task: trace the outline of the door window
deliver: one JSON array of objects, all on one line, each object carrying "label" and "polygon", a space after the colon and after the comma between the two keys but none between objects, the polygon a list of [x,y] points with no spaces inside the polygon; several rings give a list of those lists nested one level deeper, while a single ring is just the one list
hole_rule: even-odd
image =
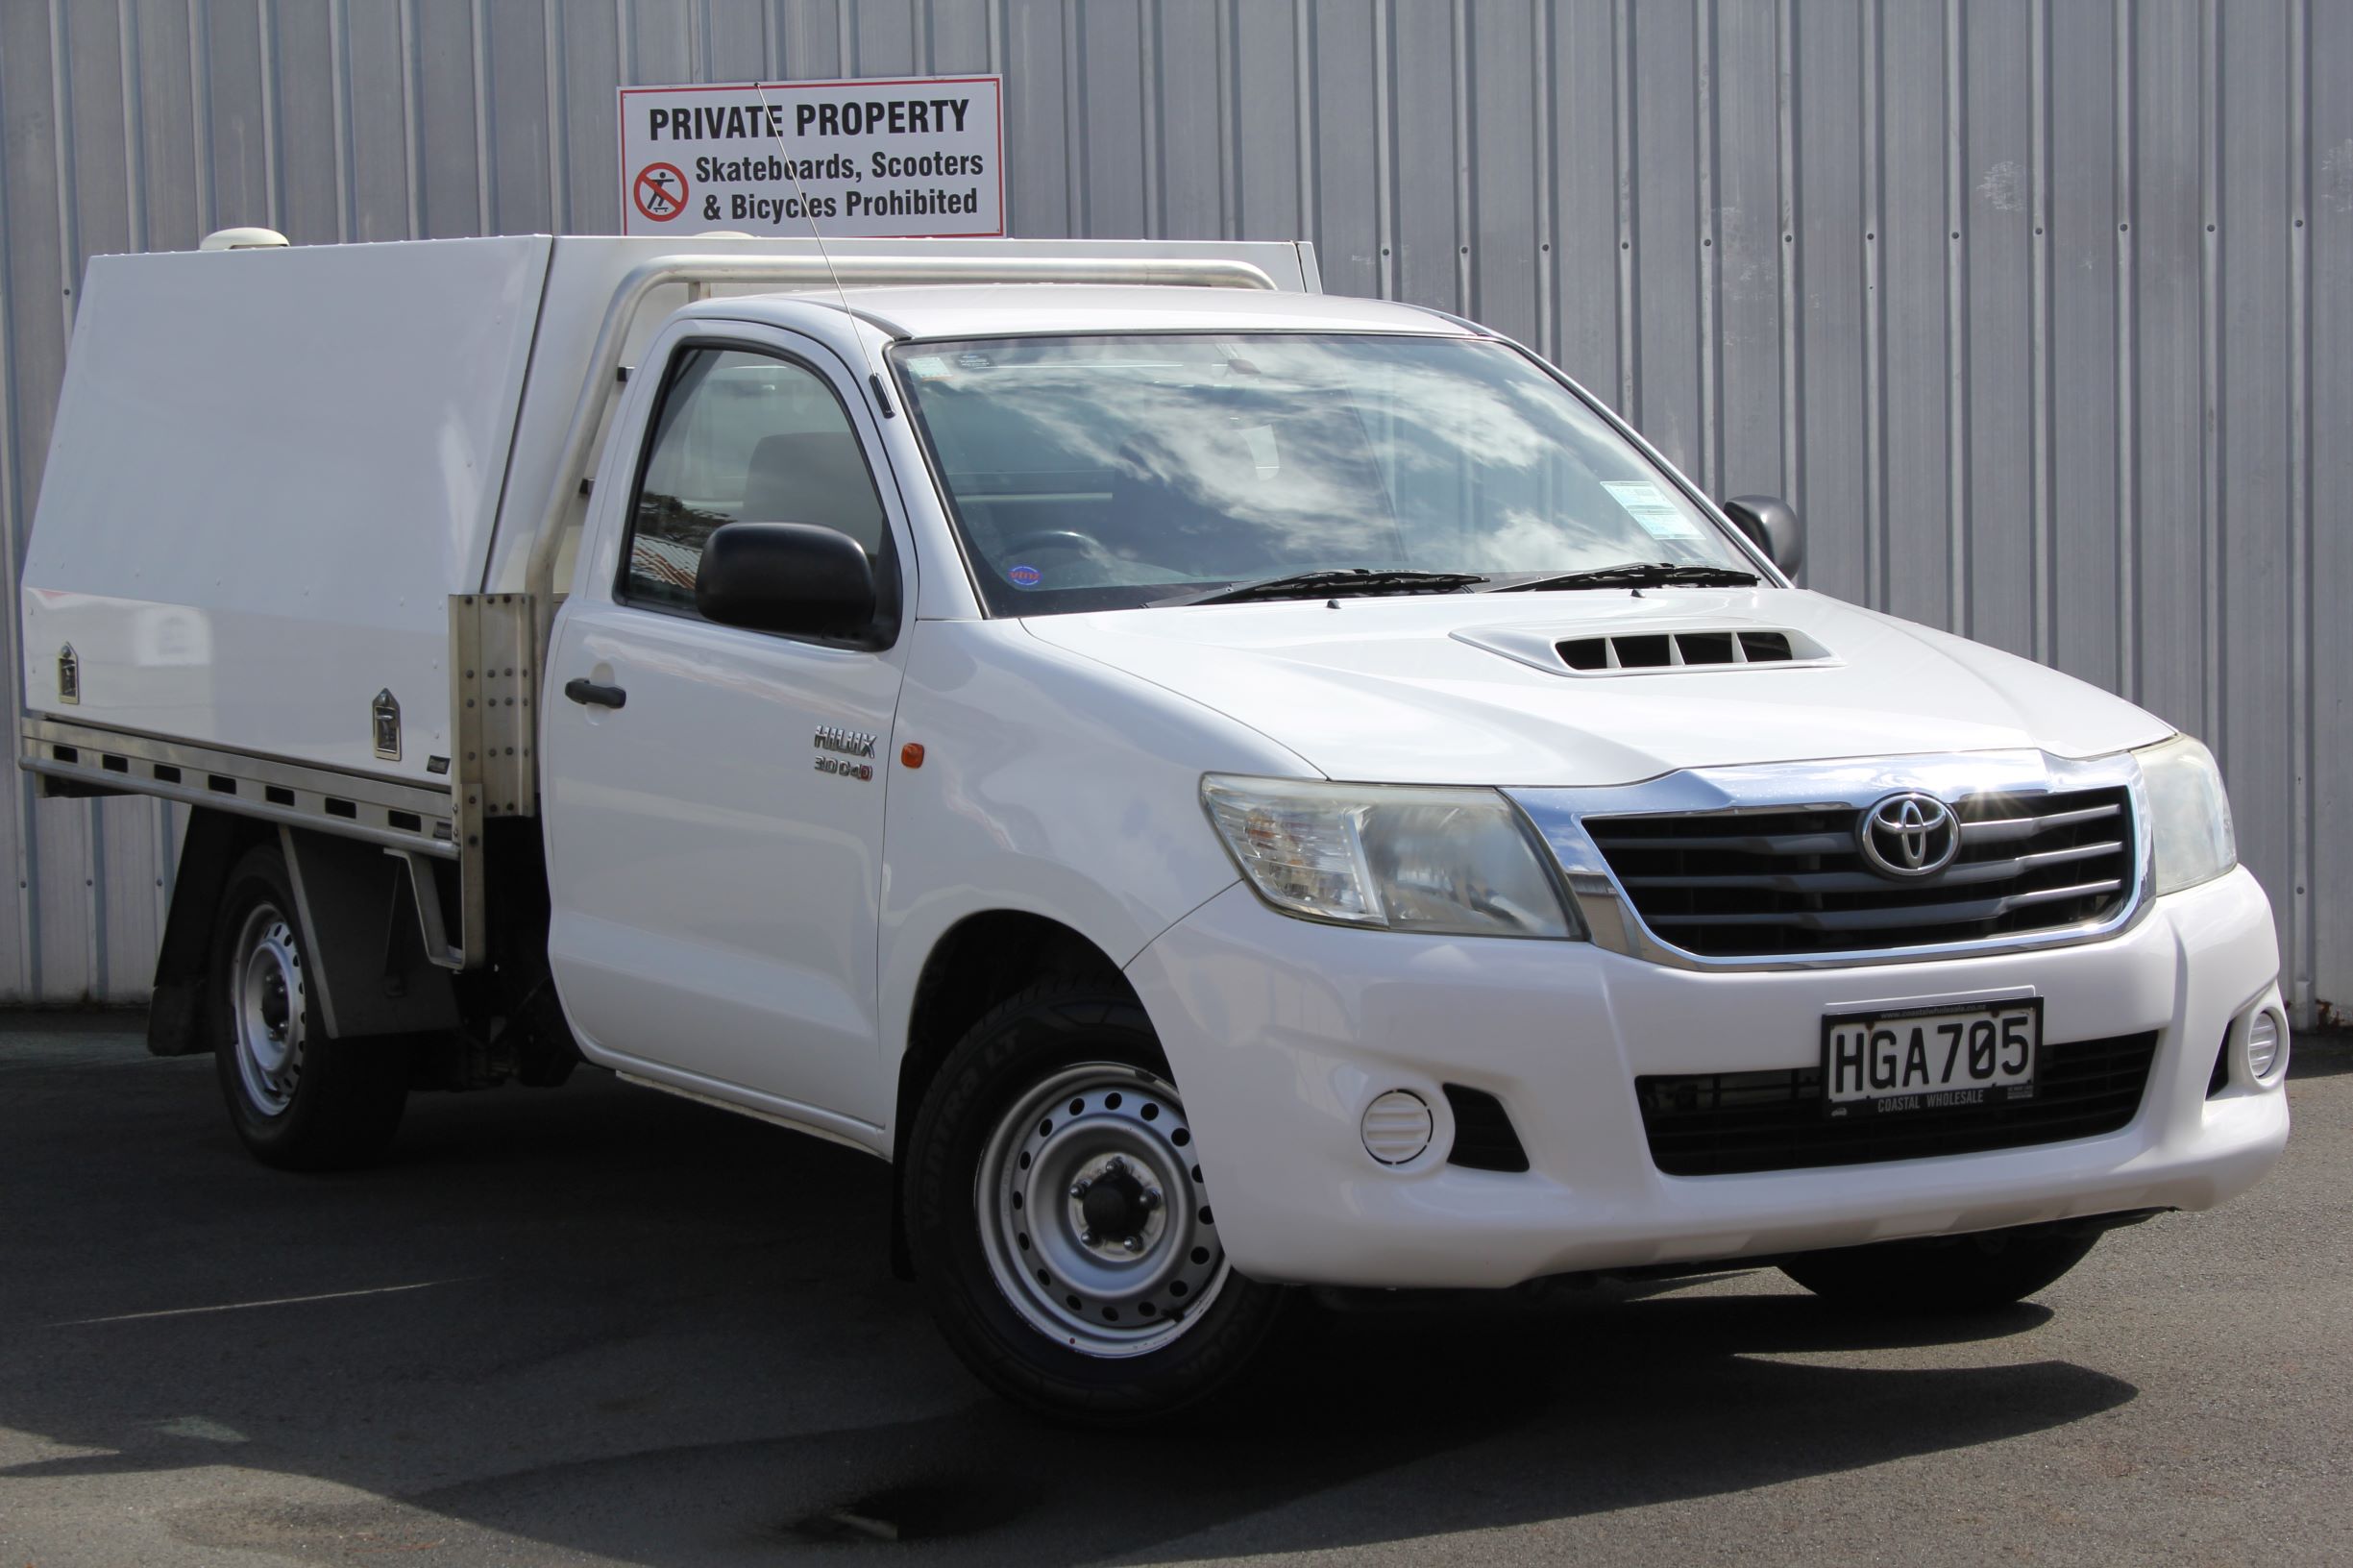
[{"label": "door window", "polygon": [[740,521],[810,524],[834,528],[861,544],[881,578],[888,539],[884,511],[855,430],[835,391],[820,374],[797,362],[746,350],[702,346],[683,349],[672,360],[633,502],[620,597],[628,601],[693,615],[695,578],[705,542],[714,529]]}]

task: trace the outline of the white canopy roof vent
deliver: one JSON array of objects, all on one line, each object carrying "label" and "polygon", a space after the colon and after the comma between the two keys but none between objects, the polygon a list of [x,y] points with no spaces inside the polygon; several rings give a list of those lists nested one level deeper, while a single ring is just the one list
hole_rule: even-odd
[{"label": "white canopy roof vent", "polygon": [[267,228],[247,226],[222,229],[203,236],[198,248],[201,252],[288,247],[290,242],[282,233]]}]

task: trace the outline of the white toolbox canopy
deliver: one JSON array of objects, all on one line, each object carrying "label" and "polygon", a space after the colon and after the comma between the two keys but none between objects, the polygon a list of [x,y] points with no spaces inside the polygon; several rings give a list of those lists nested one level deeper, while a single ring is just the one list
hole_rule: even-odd
[{"label": "white toolbox canopy", "polygon": [[[23,578],[25,703],[35,716],[444,788],[451,749],[451,596],[524,589],[527,559],[550,508],[587,378],[594,376],[616,297],[664,257],[815,258],[812,241],[546,235],[95,257],[88,268]],[[1285,290],[1318,290],[1311,250],[1298,244],[1032,240],[832,242],[846,282],[875,264],[956,257],[1015,275],[1053,258],[1248,262]],[[678,280],[654,285],[617,331],[625,365],[695,284]],[[379,696],[399,706],[398,755],[379,746]],[[775,292],[776,284],[723,283],[705,292]]]}]

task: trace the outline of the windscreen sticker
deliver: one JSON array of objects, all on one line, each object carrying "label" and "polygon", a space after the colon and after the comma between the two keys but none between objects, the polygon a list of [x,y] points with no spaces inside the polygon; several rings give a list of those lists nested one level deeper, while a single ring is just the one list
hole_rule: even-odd
[{"label": "windscreen sticker", "polygon": [[904,362],[909,371],[919,379],[924,380],[944,379],[951,375],[951,369],[946,359],[939,355],[909,356]]},{"label": "windscreen sticker", "polygon": [[1699,538],[1701,529],[1655,483],[1646,480],[1624,481],[1602,481],[1605,488],[1646,532],[1656,540]]},{"label": "windscreen sticker", "polygon": [[1007,568],[1005,576],[1014,586],[1026,590],[1040,587],[1043,575],[1034,565],[1017,564]]}]

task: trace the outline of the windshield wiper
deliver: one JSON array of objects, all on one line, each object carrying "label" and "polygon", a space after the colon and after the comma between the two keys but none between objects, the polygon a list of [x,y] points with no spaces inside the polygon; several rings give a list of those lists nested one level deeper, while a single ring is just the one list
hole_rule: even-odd
[{"label": "windshield wiper", "polygon": [[1202,593],[1152,601],[1155,607],[1317,597],[1372,597],[1395,594],[1450,593],[1489,580],[1474,574],[1394,569],[1381,570],[1358,568],[1303,572],[1238,584]]},{"label": "windshield wiper", "polygon": [[1662,562],[1628,562],[1608,567],[1544,576],[1504,583],[1484,591],[1490,593],[1526,592],[1569,589],[1671,586],[1753,586],[1761,580],[1756,574],[1726,567]]}]

